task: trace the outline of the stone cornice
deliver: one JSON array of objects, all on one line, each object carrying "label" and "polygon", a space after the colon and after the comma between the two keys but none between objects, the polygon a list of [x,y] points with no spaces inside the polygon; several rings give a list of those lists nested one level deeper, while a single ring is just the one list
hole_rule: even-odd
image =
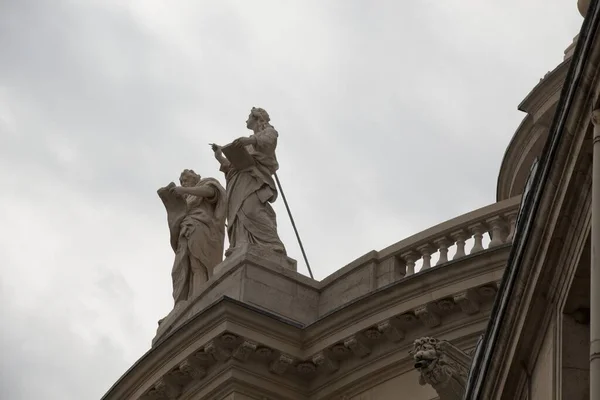
[{"label": "stone cornice", "polygon": [[519,110],[528,113],[517,129],[508,146],[503,157],[498,178],[497,189],[497,200],[500,201],[521,194],[531,163],[542,151],[555,110],[571,61],[567,59],[549,73],[536,85],[519,106]]},{"label": "stone cornice", "polygon": [[[477,255],[469,256],[455,262],[449,262],[446,266],[433,268],[425,272],[414,275],[369,295],[354,302],[351,307],[343,307],[322,318],[305,328],[305,346],[316,351],[320,348],[338,340],[335,333],[344,330],[351,326],[364,329],[374,325],[378,319],[383,319],[390,316],[413,312],[419,306],[434,301],[440,301],[461,293],[467,288],[474,287],[501,279],[506,260],[510,251],[510,244],[493,249],[487,250],[485,263]],[[427,291],[423,291],[423,287],[427,287]]]},{"label": "stone cornice", "polygon": [[541,124],[534,124],[531,116],[527,115],[520,124],[512,138],[504,154],[499,173],[497,184],[497,200],[500,201],[510,198],[516,195],[521,195],[524,188],[525,182],[534,159],[540,155],[546,140],[548,132],[548,127]]},{"label": "stone cornice", "polygon": [[[195,390],[189,387],[210,387],[218,374],[222,374],[225,364],[253,363],[252,371],[276,380],[276,386],[286,385],[291,390],[301,390],[295,381],[314,381],[317,386],[330,385],[334,388],[339,386],[334,381],[366,373],[369,365],[398,352],[407,356],[411,338],[425,329],[419,325],[404,327],[407,336],[385,335],[385,323],[389,322],[389,318],[377,321],[374,327],[363,330],[348,331],[338,343],[320,350],[306,348],[302,339],[306,334],[303,330],[280,319],[268,316],[264,311],[230,299],[223,298],[196,317],[190,320],[148,353],[111,389],[104,399],[132,398],[161,399],[171,392]],[[483,331],[489,310],[490,297],[486,302],[485,313],[474,316],[454,312],[453,317],[433,330],[437,336],[463,337],[466,326],[479,332]],[[373,353],[374,342],[386,343],[386,347],[377,344],[377,348],[389,348],[384,352]],[[377,333],[370,334],[369,330],[374,328]],[[417,328],[414,334],[408,333]]]},{"label": "stone cornice", "polygon": [[547,73],[525,98],[518,107],[518,109],[532,116],[534,124],[540,119],[549,103],[556,103],[561,90],[566,78],[571,63],[571,59],[566,59],[553,70]]},{"label": "stone cornice", "polygon": [[[191,319],[184,324],[175,332],[170,335],[169,340],[165,340],[155,346],[140,358],[115,384],[102,399],[134,398],[133,394],[145,385],[152,384],[165,374],[165,366],[178,364],[184,361],[186,354],[197,352],[212,339],[226,332],[233,327],[242,327],[247,330],[263,332],[280,347],[284,349],[292,349],[300,346],[302,333],[299,328],[272,316],[257,308],[226,298],[222,298],[203,311],[203,313]],[[266,324],[270,327],[268,333],[263,329]]]},{"label": "stone cornice", "polygon": [[[181,395],[183,400],[195,393],[217,393],[225,384],[221,379],[233,370],[249,379],[251,375],[291,398],[303,398],[314,394],[347,392],[350,382],[366,379],[366,373],[375,378],[377,369],[388,368],[392,359],[403,365],[410,360],[408,353],[415,336],[432,335],[448,340],[457,340],[483,332],[511,246],[510,233],[519,202],[519,197],[479,209],[438,225],[378,252],[370,252],[323,282],[317,282],[293,271],[293,261],[279,255],[267,254],[252,245],[221,263],[199,297],[175,309],[161,323],[152,349],[137,362],[115,385],[103,399],[110,400],[122,398],[156,400]],[[492,239],[487,250],[481,245],[482,235],[488,233]],[[457,248],[452,260],[448,259],[448,249],[454,242]],[[431,265],[431,253],[440,252],[438,264]],[[475,246],[465,250],[465,240],[474,237]],[[421,271],[415,273],[415,263],[421,257],[423,262]]]}]

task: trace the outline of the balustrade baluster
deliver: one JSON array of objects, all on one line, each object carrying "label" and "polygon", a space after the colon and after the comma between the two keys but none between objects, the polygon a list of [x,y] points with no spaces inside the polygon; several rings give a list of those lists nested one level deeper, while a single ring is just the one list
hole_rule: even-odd
[{"label": "balustrade baluster", "polygon": [[454,255],[453,260],[456,260],[466,255],[465,248],[465,243],[468,237],[469,237],[467,233],[463,230],[460,230],[455,232],[451,234],[452,239],[455,241],[457,248],[456,254]]},{"label": "balustrade baluster", "polygon": [[439,254],[440,254],[437,264],[436,262],[436,266],[444,263],[448,262],[448,252],[449,246],[453,245],[452,244],[452,241],[445,237],[434,241],[435,247],[436,245],[439,250]]},{"label": "balustrade baluster", "polygon": [[410,252],[405,253],[400,256],[404,261],[406,264],[406,276],[413,275],[415,272],[415,262],[419,259],[418,254],[412,251],[408,251]]},{"label": "balustrade baluster", "polygon": [[421,270],[425,270],[431,268],[431,254],[436,251],[434,250],[431,245],[427,244],[423,245],[416,249],[422,254],[423,264]]},{"label": "balustrade baluster", "polygon": [[492,248],[504,244],[505,237],[506,231],[506,223],[504,219],[499,216],[491,218],[486,221],[490,229],[490,234],[491,240],[489,244],[488,248]]},{"label": "balustrade baluster", "polygon": [[518,213],[518,210],[514,210],[510,212],[505,214],[505,217],[508,221],[508,229],[509,233],[506,239],[506,243],[514,241],[513,240],[516,227],[516,221]]},{"label": "balustrade baluster", "polygon": [[468,228],[473,236],[474,240],[474,245],[469,254],[473,254],[479,251],[484,250],[483,243],[483,234],[485,231],[485,227],[481,222],[476,224],[472,225]]}]

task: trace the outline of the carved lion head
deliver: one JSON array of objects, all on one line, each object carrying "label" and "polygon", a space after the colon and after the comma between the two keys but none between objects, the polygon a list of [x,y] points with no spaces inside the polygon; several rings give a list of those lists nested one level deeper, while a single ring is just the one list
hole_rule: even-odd
[{"label": "carved lion head", "polygon": [[438,340],[434,338],[428,337],[425,337],[415,340],[413,349],[410,353],[413,357],[415,362],[414,367],[420,370],[428,367],[432,363],[438,359],[440,355],[438,351]]}]

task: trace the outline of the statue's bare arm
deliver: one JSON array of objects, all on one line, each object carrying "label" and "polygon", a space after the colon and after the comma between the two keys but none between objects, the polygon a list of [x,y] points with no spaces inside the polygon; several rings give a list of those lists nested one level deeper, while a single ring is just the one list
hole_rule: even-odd
[{"label": "statue's bare arm", "polygon": [[212,186],[208,185],[204,185],[200,186],[188,187],[178,186],[172,189],[179,194],[185,194],[192,195],[198,197],[208,198],[212,197],[216,194],[216,190]]},{"label": "statue's bare arm", "polygon": [[222,151],[222,147],[214,143],[210,145],[212,149],[215,157],[220,164],[225,167],[230,167],[230,163],[228,159],[224,156]]}]

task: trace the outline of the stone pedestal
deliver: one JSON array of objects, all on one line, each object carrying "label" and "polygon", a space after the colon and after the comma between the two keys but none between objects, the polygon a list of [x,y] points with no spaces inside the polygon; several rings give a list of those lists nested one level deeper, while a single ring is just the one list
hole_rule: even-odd
[{"label": "stone pedestal", "polygon": [[215,268],[213,277],[206,284],[200,295],[193,300],[182,302],[162,320],[153,341],[153,346],[165,339],[173,331],[220,299],[225,296],[265,310],[299,325],[307,324],[317,319],[319,294],[318,282],[296,272],[296,261],[284,255],[251,245],[246,245],[235,252]]}]

